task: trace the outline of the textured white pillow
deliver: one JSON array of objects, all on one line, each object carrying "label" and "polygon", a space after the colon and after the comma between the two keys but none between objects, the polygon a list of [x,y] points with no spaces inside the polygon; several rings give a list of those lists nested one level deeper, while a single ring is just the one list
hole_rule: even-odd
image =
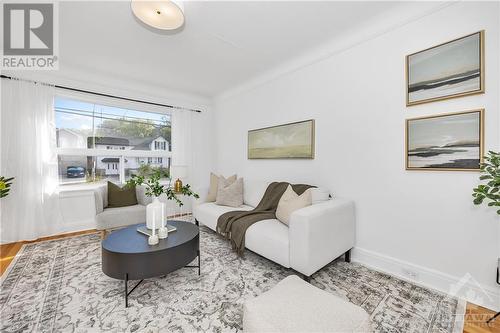
[{"label": "textured white pillow", "polygon": [[237,177],[237,175],[235,174],[227,178],[227,179],[222,176],[220,176],[220,177],[213,173],[211,173],[210,176],[210,184],[209,191],[206,198],[205,202],[215,202],[216,200],[218,188],[219,180],[219,178],[230,181],[230,183],[236,181]]},{"label": "textured white pillow", "polygon": [[291,185],[289,185],[279,201],[276,212],[276,216],[278,220],[287,225],[289,224],[290,218],[292,213],[297,210],[311,205],[312,203],[311,193],[311,189],[306,190],[303,194],[299,196],[293,189]]},{"label": "textured white pillow", "polygon": [[330,193],[327,189],[321,188],[312,188],[308,189],[311,191],[312,204],[316,204],[321,202],[328,201],[330,198]]},{"label": "textured white pillow", "polygon": [[219,178],[216,202],[217,205],[221,205],[233,207],[240,207],[243,203],[243,180],[244,179],[240,178],[233,182],[229,180],[224,179],[224,177]]}]

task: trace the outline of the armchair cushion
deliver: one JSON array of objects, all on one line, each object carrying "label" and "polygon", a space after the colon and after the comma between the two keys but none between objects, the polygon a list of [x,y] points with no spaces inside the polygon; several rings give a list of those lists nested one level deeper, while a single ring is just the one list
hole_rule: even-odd
[{"label": "armchair cushion", "polygon": [[134,188],[125,186],[121,187],[113,183],[108,181],[108,207],[123,207],[130,206],[138,204],[137,199],[135,185]]}]

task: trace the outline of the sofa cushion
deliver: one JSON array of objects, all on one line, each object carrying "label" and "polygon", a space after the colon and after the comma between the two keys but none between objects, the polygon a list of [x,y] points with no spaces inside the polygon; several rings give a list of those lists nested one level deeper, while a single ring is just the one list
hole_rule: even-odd
[{"label": "sofa cushion", "polygon": [[[210,182],[209,189],[208,193],[206,197],[206,202],[215,202],[216,200],[218,190],[219,176],[211,172],[210,177]],[[221,177],[229,181],[229,182],[233,182],[237,180],[237,175],[235,174],[226,179],[222,176],[219,177]]]},{"label": "sofa cushion", "polygon": [[243,331],[247,333],[254,332],[337,332],[364,333],[373,332],[370,318],[365,310],[337,296],[320,289],[304,281],[293,274],[279,282],[275,287],[255,298],[245,301],[243,309]]},{"label": "sofa cushion", "polygon": [[221,205],[233,207],[237,208],[243,204],[243,180],[244,179],[240,178],[233,182],[226,180],[222,177],[219,179],[218,188],[216,202],[217,205]]},{"label": "sofa cushion", "polygon": [[137,204],[139,205],[115,208],[107,208],[101,213],[96,215],[96,229],[101,230],[110,229],[129,225],[141,223],[145,223],[146,219],[146,206]]},{"label": "sofa cushion", "polygon": [[312,201],[310,188],[300,195],[299,195],[294,191],[291,185],[288,185],[286,190],[281,197],[278,204],[276,211],[276,215],[277,219],[288,226],[291,214],[297,210],[311,205]]},{"label": "sofa cushion", "polygon": [[270,182],[266,181],[252,180],[246,180],[245,178],[244,185],[244,204],[254,207],[256,207],[262,198],[266,190],[270,183]]},{"label": "sofa cushion", "polygon": [[248,211],[254,208],[246,205],[241,206],[236,209],[232,207],[215,205],[217,204],[213,203],[206,202],[208,203],[203,203],[195,206],[193,213],[194,217],[201,223],[206,226],[215,231],[216,230],[217,222],[218,217],[224,213],[231,211],[237,210],[241,210]]},{"label": "sofa cushion", "polygon": [[245,247],[250,250],[263,256],[285,267],[290,267],[289,254],[289,230],[287,226],[275,219],[270,219],[257,222],[248,228],[245,235]]},{"label": "sofa cushion", "polygon": [[131,187],[126,185],[121,187],[109,181],[108,182],[108,207],[122,207],[136,205],[138,204],[136,195],[136,191],[135,186]]}]

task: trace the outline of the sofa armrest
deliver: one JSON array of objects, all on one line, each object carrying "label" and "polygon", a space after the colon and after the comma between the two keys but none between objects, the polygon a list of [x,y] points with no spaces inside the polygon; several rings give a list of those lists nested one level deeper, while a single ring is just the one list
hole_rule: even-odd
[{"label": "sofa armrest", "polygon": [[104,200],[102,191],[98,189],[94,189],[96,190],[93,190],[95,203],[96,213],[96,215],[102,213],[104,209]]},{"label": "sofa armrest", "polygon": [[301,273],[309,276],[321,268],[353,247],[355,242],[355,222],[354,205],[352,201],[336,198],[322,203],[309,206],[298,210],[292,213],[289,225],[289,236],[290,264],[292,268]]}]

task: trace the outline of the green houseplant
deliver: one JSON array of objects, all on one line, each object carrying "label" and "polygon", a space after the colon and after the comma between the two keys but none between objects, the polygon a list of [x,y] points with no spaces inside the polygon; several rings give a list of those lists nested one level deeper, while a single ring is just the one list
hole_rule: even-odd
[{"label": "green houseplant", "polygon": [[474,197],[473,202],[475,205],[479,205],[484,202],[488,202],[488,206],[497,209],[496,211],[500,216],[500,153],[492,151],[489,151],[480,167],[481,177],[480,175],[480,180],[484,182],[473,189],[472,197]]},{"label": "green houseplant", "polygon": [[14,180],[14,177],[6,178],[2,176],[0,176],[0,198],[6,197],[9,194],[11,185],[12,185],[12,181]]},{"label": "green houseplant", "polygon": [[139,175],[132,175],[130,179],[127,182],[127,186],[136,186],[145,185],[146,189],[146,195],[150,197],[158,197],[163,194],[166,194],[168,200],[174,200],[180,207],[184,205],[177,195],[193,196],[195,198],[199,198],[199,195],[197,193],[193,192],[189,184],[182,186],[180,192],[175,192],[173,188],[169,184],[168,186],[160,184],[160,180],[165,173],[165,171],[160,169],[152,171],[149,176]]},{"label": "green houseplant", "polygon": [[153,230],[159,227],[164,232],[166,233],[164,223],[167,216],[165,205],[159,201],[159,196],[165,194],[168,200],[172,200],[176,202],[180,208],[184,203],[176,196],[179,195],[191,196],[199,199],[199,195],[192,190],[189,184],[182,186],[178,192],[174,191],[169,181],[168,186],[160,184],[160,180],[164,174],[164,171],[160,170],[154,170],[149,176],[137,175],[133,175],[127,182],[127,187],[144,185],[146,189],[146,195],[153,198],[152,203],[148,204],[146,210],[146,227]]}]

